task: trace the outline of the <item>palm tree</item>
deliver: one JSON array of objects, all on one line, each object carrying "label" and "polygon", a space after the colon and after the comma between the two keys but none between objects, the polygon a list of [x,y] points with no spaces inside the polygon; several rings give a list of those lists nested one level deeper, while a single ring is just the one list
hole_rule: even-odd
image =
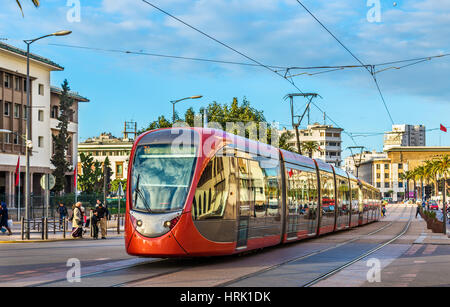
[{"label": "palm tree", "polygon": [[282,149],[293,152],[294,152],[298,151],[288,142],[294,137],[294,134],[288,130],[286,130],[286,131],[282,133],[279,139],[279,148]]},{"label": "palm tree", "polygon": [[[33,4],[35,7],[39,7],[40,3],[39,4],[39,0],[31,0]],[[23,16],[24,16],[21,4],[19,0],[16,0],[16,2],[19,7],[21,11]]]},{"label": "palm tree", "polygon": [[419,181],[419,179],[421,183],[420,188],[420,194],[422,200],[423,196],[423,182],[425,178],[425,171],[424,166],[419,166],[415,168],[413,172],[414,172],[414,176],[416,181]]},{"label": "palm tree", "polygon": [[310,158],[312,158],[313,153],[317,151],[321,151],[321,150],[318,143],[314,141],[313,141],[302,142],[301,147],[302,151],[307,152],[308,152]]},{"label": "palm tree", "polygon": [[436,160],[436,165],[437,173],[443,176],[444,178],[444,189],[443,194],[446,198],[447,194],[446,195],[447,190],[447,180],[450,168],[450,159],[448,155],[444,155],[441,159]]},{"label": "palm tree", "polygon": [[412,172],[410,171],[405,171],[399,175],[399,179],[403,181],[406,181],[406,190],[407,196],[404,197],[409,199],[409,182],[412,178]]},{"label": "palm tree", "polygon": [[438,169],[436,163],[436,161],[432,161],[429,160],[425,161],[425,167],[428,178],[429,179],[433,182],[434,188],[434,195],[437,196],[438,194],[438,181],[437,183]]}]

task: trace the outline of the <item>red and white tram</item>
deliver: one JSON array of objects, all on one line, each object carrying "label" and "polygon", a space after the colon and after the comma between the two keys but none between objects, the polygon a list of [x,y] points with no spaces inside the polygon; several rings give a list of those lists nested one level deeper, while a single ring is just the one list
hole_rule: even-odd
[{"label": "red and white tram", "polygon": [[373,222],[380,218],[380,194],[378,190],[342,170],[325,163],[218,130],[198,128],[170,128],[150,131],[139,136],[135,142],[130,157],[128,172],[127,201],[125,227],[125,242],[127,252],[132,255],[158,257],[183,257],[227,255],[295,241]]}]

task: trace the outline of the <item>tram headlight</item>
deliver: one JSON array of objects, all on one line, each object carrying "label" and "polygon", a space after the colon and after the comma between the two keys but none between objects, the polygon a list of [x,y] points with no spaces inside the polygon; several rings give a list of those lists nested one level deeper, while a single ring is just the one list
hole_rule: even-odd
[{"label": "tram headlight", "polygon": [[173,229],[175,225],[176,225],[180,218],[180,216],[178,216],[169,221],[165,221],[163,225],[164,225],[164,227],[171,229]]},{"label": "tram headlight", "polygon": [[141,227],[143,224],[142,220],[137,220],[136,225],[139,227]]}]

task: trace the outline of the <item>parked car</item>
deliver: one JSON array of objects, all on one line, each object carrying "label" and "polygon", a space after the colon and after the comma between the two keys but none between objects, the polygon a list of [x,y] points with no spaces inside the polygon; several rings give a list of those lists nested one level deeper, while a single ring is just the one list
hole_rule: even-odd
[{"label": "parked car", "polygon": [[438,204],[435,202],[430,202],[430,209],[433,210],[438,210],[439,208]]}]

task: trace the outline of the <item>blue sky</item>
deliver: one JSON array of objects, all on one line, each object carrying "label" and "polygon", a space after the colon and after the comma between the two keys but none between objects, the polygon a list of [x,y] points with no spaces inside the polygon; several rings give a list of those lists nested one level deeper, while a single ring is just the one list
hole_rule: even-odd
[{"label": "blue sky", "polygon": [[[14,1],[3,3],[0,18],[9,21],[0,23],[0,38],[8,38],[7,43],[25,48],[24,40],[63,29],[71,29],[74,33],[67,37],[49,38],[33,45],[32,51],[49,58],[65,67],[65,71],[52,73],[52,83],[59,86],[66,77],[72,89],[89,98],[91,102],[80,106],[79,138],[83,140],[107,130],[120,137],[124,120],[136,120],[140,129],[161,114],[171,118],[172,106],[168,101],[193,95],[203,95],[204,99],[185,101],[176,106],[181,114],[191,105],[197,109],[213,101],[229,102],[236,96],[241,102],[244,96],[257,108],[263,110],[267,121],[290,124],[289,104],[283,100],[284,95],[297,91],[289,83],[264,68],[205,63],[59,47],[48,44],[65,44],[107,49],[115,49],[243,62],[247,60],[159,12],[140,0],[80,0],[80,23],[67,18],[72,0],[44,0],[39,9],[33,8],[26,0],[22,0],[25,18],[20,13]],[[358,63],[294,0],[150,0],[155,4],[251,57],[265,64],[287,66],[352,65]],[[441,54],[450,52],[450,0],[400,0],[395,7],[392,1],[381,0],[381,22],[368,22],[367,17],[368,8],[366,0],[326,1],[303,0],[304,4],[363,62],[372,64]],[[429,129],[439,127],[440,123],[450,127],[450,57],[444,57],[399,70],[391,70],[378,74],[378,80],[395,123],[424,124]],[[371,77],[365,69],[352,69],[311,76],[295,76],[295,83],[305,92],[317,92],[324,98],[315,101],[338,124],[348,132],[382,132],[391,130],[391,124]],[[450,136],[437,131],[427,133],[427,145],[450,145]],[[382,150],[382,136],[355,138],[359,145],[378,150]],[[323,115],[314,107],[311,114],[312,121],[323,122]],[[343,148],[355,145],[345,134]],[[301,110],[306,102],[299,98],[295,108]]]}]

